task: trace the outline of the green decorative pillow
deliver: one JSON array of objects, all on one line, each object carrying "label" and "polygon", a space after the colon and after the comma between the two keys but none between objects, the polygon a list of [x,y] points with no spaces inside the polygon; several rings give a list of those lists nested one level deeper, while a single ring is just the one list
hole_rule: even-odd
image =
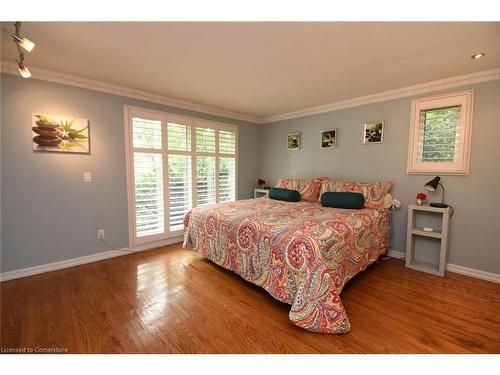
[{"label": "green decorative pillow", "polygon": [[326,192],[321,195],[321,202],[322,206],[329,207],[349,209],[363,209],[365,201],[364,197],[362,193],[350,192]]},{"label": "green decorative pillow", "polygon": [[269,192],[268,195],[270,199],[281,200],[291,202],[296,202],[300,201],[300,195],[299,191],[289,189],[272,187]]}]

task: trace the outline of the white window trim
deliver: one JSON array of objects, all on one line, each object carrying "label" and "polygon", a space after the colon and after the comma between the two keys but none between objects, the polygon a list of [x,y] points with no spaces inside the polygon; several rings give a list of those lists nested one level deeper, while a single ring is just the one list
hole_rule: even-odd
[{"label": "white window trim", "polygon": [[[438,174],[443,175],[469,175],[470,153],[472,130],[474,90],[465,90],[467,91],[456,92],[411,100],[411,120],[409,138],[407,169],[407,174],[432,175]],[[460,138],[462,141],[457,162],[447,163],[438,163],[422,162],[417,160],[420,123],[420,114],[422,110],[433,109],[454,106],[461,105],[461,118]]]},{"label": "white window trim", "polygon": [[[214,156],[216,160],[216,171],[218,171],[219,157],[230,157],[235,158],[235,200],[238,200],[239,174],[238,163],[239,165],[238,132],[239,128],[234,125],[187,116],[133,106],[124,105],[124,122],[127,184],[128,216],[129,246],[134,246],[165,239],[176,237],[183,234],[183,230],[169,232],[169,216],[168,173],[165,173],[165,166],[168,166],[168,154],[190,155],[192,164],[193,206],[196,207],[196,184],[194,183],[196,174],[196,156]],[[141,237],[136,237],[136,215],[135,211],[134,174],[133,152],[138,150],[144,152],[161,153],[164,167],[163,179],[164,197],[165,233]],[[162,149],[134,148],[132,142],[132,117],[139,117],[152,120],[162,120]],[[191,151],[168,151],[167,127],[163,125],[167,122],[178,122],[192,126],[191,134],[192,138]],[[196,152],[196,143],[195,126],[208,127],[216,130],[216,153],[208,153]],[[218,134],[217,130],[227,130],[235,133],[235,154],[219,153]],[[216,181],[216,188],[217,202],[219,198],[219,179],[217,174]]]}]

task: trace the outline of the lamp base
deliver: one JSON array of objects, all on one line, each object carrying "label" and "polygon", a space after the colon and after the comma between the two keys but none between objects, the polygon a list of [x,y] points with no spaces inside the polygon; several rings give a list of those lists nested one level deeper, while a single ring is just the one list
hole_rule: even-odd
[{"label": "lamp base", "polygon": [[445,208],[450,207],[446,204],[440,203],[430,203],[429,205],[432,207],[443,208]]}]

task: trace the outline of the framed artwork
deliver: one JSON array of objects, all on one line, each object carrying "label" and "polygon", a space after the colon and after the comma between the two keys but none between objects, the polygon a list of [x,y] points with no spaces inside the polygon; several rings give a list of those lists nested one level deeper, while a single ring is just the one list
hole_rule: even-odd
[{"label": "framed artwork", "polygon": [[287,149],[290,150],[300,150],[301,134],[300,132],[295,132],[293,133],[288,133],[287,138]]},{"label": "framed artwork", "polygon": [[33,151],[59,152],[66,153],[83,153],[90,154],[89,135],[89,121],[86,119],[54,115],[34,113],[32,116],[32,147]]},{"label": "framed artwork", "polygon": [[378,122],[365,123],[364,127],[363,140],[363,144],[379,144],[383,143],[384,121],[376,121]]},{"label": "framed artwork", "polygon": [[337,132],[336,129],[329,129],[321,132],[321,148],[324,149],[331,149],[336,148],[336,136]]}]

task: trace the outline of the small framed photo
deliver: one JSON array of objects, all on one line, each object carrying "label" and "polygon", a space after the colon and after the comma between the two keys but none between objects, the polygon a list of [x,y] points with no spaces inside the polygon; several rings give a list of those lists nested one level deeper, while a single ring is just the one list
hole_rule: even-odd
[{"label": "small framed photo", "polygon": [[336,148],[336,138],[337,130],[335,129],[329,129],[321,132],[321,148],[324,149],[331,149]]},{"label": "small framed photo", "polygon": [[363,144],[379,144],[383,143],[384,121],[377,121],[375,122],[365,123],[364,127],[363,140]]},{"label": "small framed photo", "polygon": [[294,132],[292,133],[288,133],[287,138],[287,149],[290,150],[300,150],[301,134],[300,132]]}]

